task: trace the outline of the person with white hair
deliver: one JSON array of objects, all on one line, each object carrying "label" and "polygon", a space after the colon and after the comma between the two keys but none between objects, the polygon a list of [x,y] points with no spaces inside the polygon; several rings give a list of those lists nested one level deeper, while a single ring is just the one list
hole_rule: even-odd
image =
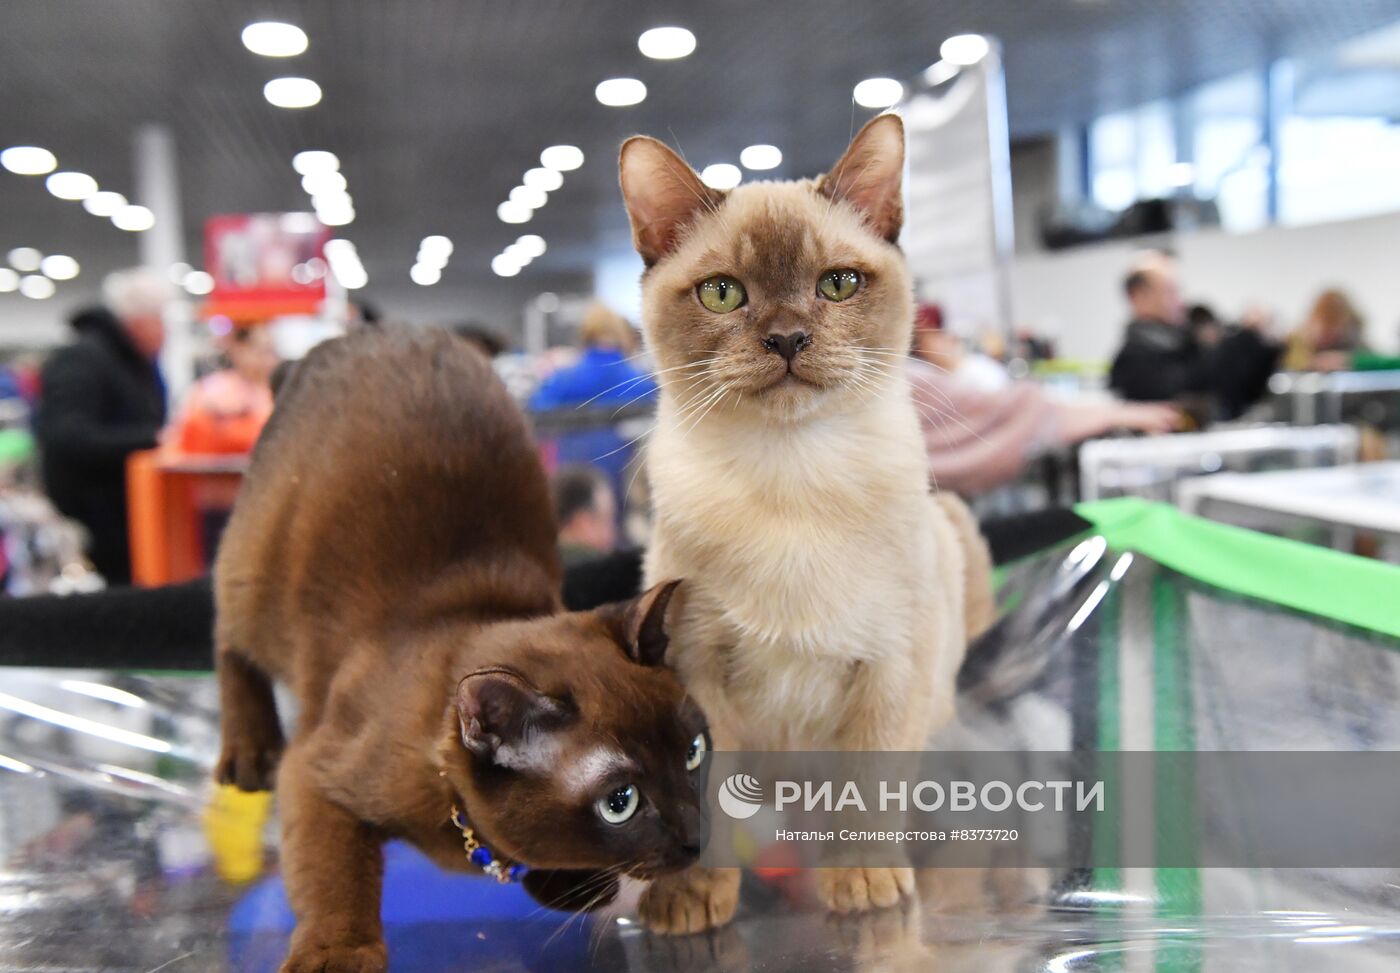
[{"label": "person with white hair", "polygon": [[154,447],[166,416],[165,387],[156,362],[165,337],[164,315],[174,290],[157,272],[139,268],[110,274],[103,286],[105,306],[81,309],[69,317],[77,338],[49,358],[41,372],[40,399],[33,423],[40,448],[45,489],[57,509],[84,525],[91,536],[90,559],[109,584],[130,583],[130,567],[125,466],[130,453]]}]

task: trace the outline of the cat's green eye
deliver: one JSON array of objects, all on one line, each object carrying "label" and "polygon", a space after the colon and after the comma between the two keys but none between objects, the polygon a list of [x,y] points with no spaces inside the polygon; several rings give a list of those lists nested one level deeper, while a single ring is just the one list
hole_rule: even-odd
[{"label": "cat's green eye", "polygon": [[733,278],[725,275],[717,275],[701,282],[697,287],[697,294],[702,304],[710,311],[721,314],[730,312],[743,305],[746,300],[746,293],[742,284]]},{"label": "cat's green eye", "polygon": [[686,754],[686,771],[694,771],[702,764],[708,751],[708,745],[704,733],[700,733],[692,741]]},{"label": "cat's green eye", "polygon": [[826,272],[818,280],[818,292],[825,298],[834,302],[844,301],[853,295],[860,287],[861,279],[859,272],[851,269],[839,269]]},{"label": "cat's green eye", "polygon": [[595,809],[603,820],[611,824],[622,824],[634,815],[639,805],[640,795],[636,786],[630,784],[615,789],[595,802]]}]

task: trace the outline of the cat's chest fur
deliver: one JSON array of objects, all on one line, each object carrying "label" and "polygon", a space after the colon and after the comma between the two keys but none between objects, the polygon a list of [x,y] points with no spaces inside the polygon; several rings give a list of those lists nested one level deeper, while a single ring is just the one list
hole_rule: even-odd
[{"label": "cat's chest fur", "polygon": [[[821,724],[840,711],[856,665],[901,666],[938,607],[939,552],[917,424],[896,402],[866,414],[794,429],[716,427],[680,432],[665,411],[647,459],[659,517],[648,561],[648,576],[687,578],[686,615],[674,641],[682,673],[701,657],[721,682],[727,700],[751,726],[765,713],[810,714]],[[822,727],[791,720],[767,735],[766,743],[782,746],[822,737]]]}]

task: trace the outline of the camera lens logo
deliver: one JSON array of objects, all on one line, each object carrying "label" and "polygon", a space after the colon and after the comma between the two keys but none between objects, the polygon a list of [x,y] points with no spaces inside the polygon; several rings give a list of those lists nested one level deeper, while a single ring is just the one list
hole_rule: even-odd
[{"label": "camera lens logo", "polygon": [[722,810],[731,817],[737,819],[747,819],[756,813],[762,806],[763,794],[762,786],[753,776],[737,773],[728,777],[721,785],[718,791],[718,802]]}]

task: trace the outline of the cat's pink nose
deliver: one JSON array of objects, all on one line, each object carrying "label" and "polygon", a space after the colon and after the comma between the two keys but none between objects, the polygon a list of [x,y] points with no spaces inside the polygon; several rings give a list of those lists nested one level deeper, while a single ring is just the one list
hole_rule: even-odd
[{"label": "cat's pink nose", "polygon": [[768,351],[781,355],[786,361],[790,362],[804,349],[811,343],[810,336],[801,330],[786,334],[771,334],[763,339],[763,345]]}]

